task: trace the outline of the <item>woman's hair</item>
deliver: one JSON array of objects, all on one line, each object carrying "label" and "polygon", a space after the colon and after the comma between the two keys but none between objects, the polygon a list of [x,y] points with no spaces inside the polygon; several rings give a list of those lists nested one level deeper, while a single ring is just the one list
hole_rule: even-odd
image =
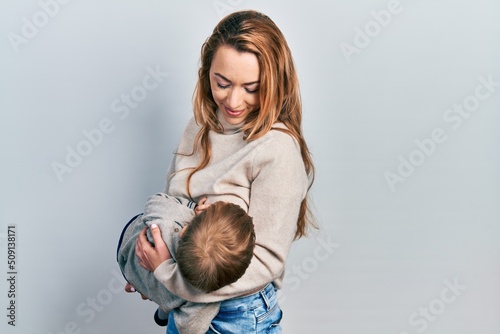
[{"label": "woman's hair", "polygon": [[[294,137],[299,144],[305,168],[311,180],[311,186],[314,179],[314,167],[310,153],[303,136],[301,127],[302,119],[302,108],[298,80],[291,52],[283,34],[272,20],[264,14],[254,11],[240,11],[228,15],[219,22],[212,34],[201,47],[201,65],[198,72],[198,80],[193,96],[194,117],[197,123],[201,128],[196,138],[193,153],[201,148],[201,161],[193,170],[187,178],[187,190],[189,195],[189,183],[193,174],[207,166],[211,156],[211,149],[208,135],[210,130],[218,132],[223,131],[216,114],[217,106],[212,96],[209,73],[214,56],[219,47],[223,45],[232,47],[239,52],[248,52],[254,54],[258,61],[260,70],[259,89],[260,108],[248,115],[242,128],[245,133],[246,140],[254,140],[264,135],[272,129],[285,132]],[[301,204],[295,236],[296,240],[306,234],[308,225],[316,226],[305,198]],[[275,122],[282,122],[287,129],[272,128]]]},{"label": "woman's hair", "polygon": [[235,204],[223,202],[215,202],[199,215],[195,217],[180,240],[176,256],[177,263],[181,273],[187,281],[204,292],[211,292],[236,281],[243,275],[250,263],[255,245],[255,236],[252,219],[242,208]]}]

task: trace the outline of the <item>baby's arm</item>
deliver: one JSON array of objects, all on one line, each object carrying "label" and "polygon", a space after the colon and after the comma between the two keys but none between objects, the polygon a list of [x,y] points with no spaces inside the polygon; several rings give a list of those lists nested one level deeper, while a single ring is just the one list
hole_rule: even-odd
[{"label": "baby's arm", "polygon": [[[196,203],[185,198],[175,197],[163,193],[159,193],[150,197],[147,202],[144,211],[144,222],[147,227],[151,227],[155,225],[159,227],[163,238],[170,254],[175,260],[175,255],[180,237],[180,232],[184,226],[192,220],[195,216],[195,211]],[[148,240],[153,243],[153,241],[150,235],[148,235]]]},{"label": "baby's arm", "polygon": [[[139,257],[139,263],[145,268],[152,272],[164,261],[171,258],[175,260],[175,255],[180,237],[180,232],[184,226],[194,218],[195,214],[197,215],[206,210],[211,204],[205,204],[207,199],[204,197],[197,204],[185,198],[174,197],[163,193],[159,193],[150,197],[147,202],[144,213],[144,223],[150,228],[144,231],[138,239],[137,237],[136,252]],[[155,228],[159,226],[163,243],[154,242],[153,235],[156,233]],[[154,248],[154,252],[147,252],[150,247]]]}]

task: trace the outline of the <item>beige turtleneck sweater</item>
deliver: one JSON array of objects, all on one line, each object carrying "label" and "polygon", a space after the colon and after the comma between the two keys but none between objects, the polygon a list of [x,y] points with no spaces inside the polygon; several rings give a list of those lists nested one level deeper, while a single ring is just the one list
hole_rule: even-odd
[{"label": "beige turtleneck sweater", "polygon": [[[253,219],[256,236],[256,244],[252,261],[244,275],[236,282],[209,294],[198,291],[183,279],[173,258],[163,262],[154,272],[155,277],[172,292],[185,300],[204,303],[219,301],[247,294],[271,282],[280,289],[284,275],[285,263],[295,232],[300,205],[306,194],[310,183],[301,157],[299,145],[292,136],[277,130],[272,130],[260,138],[253,141],[245,141],[239,125],[230,125],[220,116],[219,122],[224,126],[224,133],[209,132],[212,149],[210,164],[192,176],[190,188],[192,198],[197,201],[204,196],[208,196],[208,202],[225,201],[237,204],[244,208]],[[172,163],[164,192],[172,196],[188,197],[186,189],[186,180],[191,168],[199,164],[200,154],[192,155],[175,154]],[[189,154],[193,151],[193,142],[200,127],[191,118],[182,136],[177,152]],[[277,122],[274,127],[285,128],[283,124]]]}]

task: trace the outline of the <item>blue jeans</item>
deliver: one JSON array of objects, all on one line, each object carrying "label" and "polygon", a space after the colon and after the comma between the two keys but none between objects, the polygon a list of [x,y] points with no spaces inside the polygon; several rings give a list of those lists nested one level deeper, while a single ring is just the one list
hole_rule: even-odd
[{"label": "blue jeans", "polygon": [[[278,304],[276,290],[271,282],[265,288],[258,292],[251,295],[226,300],[221,302],[220,311],[213,320],[207,333],[212,334],[270,334],[281,333],[281,327],[279,324],[282,317],[282,311]],[[172,312],[170,312],[167,330],[167,334],[178,334],[174,321]]]}]

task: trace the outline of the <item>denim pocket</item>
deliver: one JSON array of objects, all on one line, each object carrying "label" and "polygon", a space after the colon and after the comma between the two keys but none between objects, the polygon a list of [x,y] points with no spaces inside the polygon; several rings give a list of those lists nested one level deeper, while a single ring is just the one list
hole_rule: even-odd
[{"label": "denim pocket", "polygon": [[256,319],[257,323],[257,333],[263,333],[272,334],[281,333],[281,328],[280,324],[282,317],[283,312],[276,302],[268,311],[263,312],[262,313],[263,309],[259,308],[255,310]]},{"label": "denim pocket", "polygon": [[257,307],[254,311],[257,323],[261,323],[269,321],[268,320],[268,318],[272,318],[275,314],[277,310],[281,310],[276,302],[269,310],[266,310],[265,305]]},{"label": "denim pocket", "polygon": [[276,317],[274,322],[269,326],[267,333],[270,334],[281,334],[282,332],[282,330],[280,324],[283,314],[282,310],[278,307],[278,317]]}]

